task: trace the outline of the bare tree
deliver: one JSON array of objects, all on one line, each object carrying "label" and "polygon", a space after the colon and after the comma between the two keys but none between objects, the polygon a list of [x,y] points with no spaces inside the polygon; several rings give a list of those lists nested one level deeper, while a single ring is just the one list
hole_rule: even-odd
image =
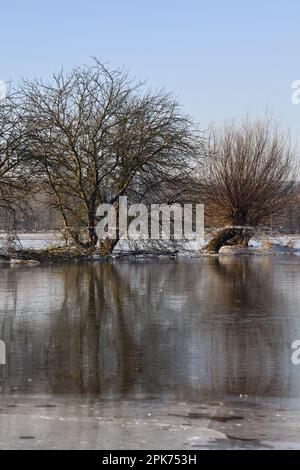
[{"label": "bare tree", "polygon": [[[140,83],[132,83],[122,70],[109,70],[96,59],[91,66],[75,68],[69,75],[62,72],[53,76],[53,80],[47,84],[41,81],[24,81],[19,97],[26,120],[27,131],[31,134],[31,153],[33,166],[39,170],[41,184],[52,196],[54,206],[59,210],[68,236],[78,243],[82,243],[79,236],[83,228],[87,230],[87,246],[93,246],[97,243],[96,226],[96,209],[100,203],[111,203],[117,206],[119,196],[126,195],[134,201],[140,201],[154,192],[154,188],[162,188],[164,184],[181,178],[191,170],[198,147],[197,137],[188,117],[183,114],[177,102],[165,92],[143,93]],[[103,252],[110,252],[118,240],[118,234],[115,240],[103,245]]]},{"label": "bare tree", "polygon": [[[237,227],[256,226],[263,223],[268,223],[272,215],[282,212],[291,201],[295,191],[295,161],[288,134],[281,131],[275,121],[268,118],[252,122],[247,119],[240,125],[232,124],[227,124],[221,133],[212,133],[209,140],[208,153],[201,190],[205,208],[206,219],[212,226],[220,226],[229,225]],[[241,242],[241,234],[246,235],[242,243],[247,244],[251,230],[247,236],[245,229],[238,233],[231,228],[228,232],[222,234],[224,243],[231,239],[236,243]]]},{"label": "bare tree", "polygon": [[31,181],[31,173],[27,165],[28,157],[29,139],[25,129],[23,120],[14,97],[10,95],[0,102],[0,210],[11,222],[11,227],[15,228],[15,215],[17,209],[22,210],[26,204],[26,195],[32,190]]}]

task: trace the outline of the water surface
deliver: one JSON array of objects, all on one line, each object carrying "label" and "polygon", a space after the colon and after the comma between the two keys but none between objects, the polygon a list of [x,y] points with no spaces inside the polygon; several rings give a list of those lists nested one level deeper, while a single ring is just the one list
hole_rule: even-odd
[{"label": "water surface", "polygon": [[300,368],[291,363],[291,343],[300,337],[300,258],[291,256],[225,257],[174,261],[119,262],[114,264],[88,263],[70,265],[26,267],[0,267],[0,339],[5,341],[7,348],[7,366],[0,366],[0,384],[2,393],[6,394],[95,395],[102,399],[166,399],[186,401],[200,401],[205,397],[235,396],[300,398]]}]

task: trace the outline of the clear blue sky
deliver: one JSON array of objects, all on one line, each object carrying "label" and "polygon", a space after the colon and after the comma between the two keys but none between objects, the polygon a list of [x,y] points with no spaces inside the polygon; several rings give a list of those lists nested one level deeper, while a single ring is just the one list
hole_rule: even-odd
[{"label": "clear blue sky", "polygon": [[267,106],[287,125],[291,127],[293,135],[300,143],[300,106],[291,104],[291,82],[300,78],[300,2],[296,0],[254,0],[250,1],[224,0],[178,0],[108,0],[66,0],[46,2],[34,0],[12,0],[0,4],[1,25],[0,34],[1,61],[0,80],[17,80],[21,77],[46,77],[63,66],[68,70],[74,65],[89,62],[89,57],[95,55],[113,66],[125,66],[136,78],[147,79],[150,87],[165,87],[176,94],[188,112],[197,118],[205,128],[213,119],[219,121],[225,118],[238,118],[248,112],[254,116],[264,112]]}]

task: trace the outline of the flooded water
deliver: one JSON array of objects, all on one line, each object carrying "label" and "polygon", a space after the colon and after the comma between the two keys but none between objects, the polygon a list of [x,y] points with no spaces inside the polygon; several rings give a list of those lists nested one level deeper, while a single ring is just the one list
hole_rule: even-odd
[{"label": "flooded water", "polygon": [[291,399],[300,399],[300,366],[293,365],[291,343],[300,337],[300,259],[296,257],[225,257],[175,261],[121,262],[113,264],[89,263],[44,267],[0,267],[0,339],[6,342],[8,364],[0,366],[1,396],[29,394],[70,395],[74,397],[95,396],[104,400],[167,400],[191,402],[218,397],[277,397]]}]

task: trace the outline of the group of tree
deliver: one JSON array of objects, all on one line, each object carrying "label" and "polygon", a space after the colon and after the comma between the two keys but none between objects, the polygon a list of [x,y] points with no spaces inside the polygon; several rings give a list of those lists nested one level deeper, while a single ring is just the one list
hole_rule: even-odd
[{"label": "group of tree", "polygon": [[[97,207],[102,203],[114,204],[117,210],[120,196],[127,196],[130,203],[193,202],[205,203],[206,223],[215,226],[256,226],[263,223],[292,203],[295,191],[295,160],[288,135],[270,119],[250,121],[245,119],[241,124],[226,124],[221,131],[202,132],[189,116],[185,114],[177,100],[165,91],[147,91],[144,83],[132,81],[122,69],[111,70],[95,58],[91,65],[78,67],[68,73],[61,71],[46,82],[39,80],[23,80],[0,104],[0,207],[12,215],[28,206],[30,201],[42,194],[48,209],[59,215],[67,241],[82,246],[97,246]],[[118,232],[115,240],[102,241],[100,248],[103,254],[111,253],[118,241]]]}]

